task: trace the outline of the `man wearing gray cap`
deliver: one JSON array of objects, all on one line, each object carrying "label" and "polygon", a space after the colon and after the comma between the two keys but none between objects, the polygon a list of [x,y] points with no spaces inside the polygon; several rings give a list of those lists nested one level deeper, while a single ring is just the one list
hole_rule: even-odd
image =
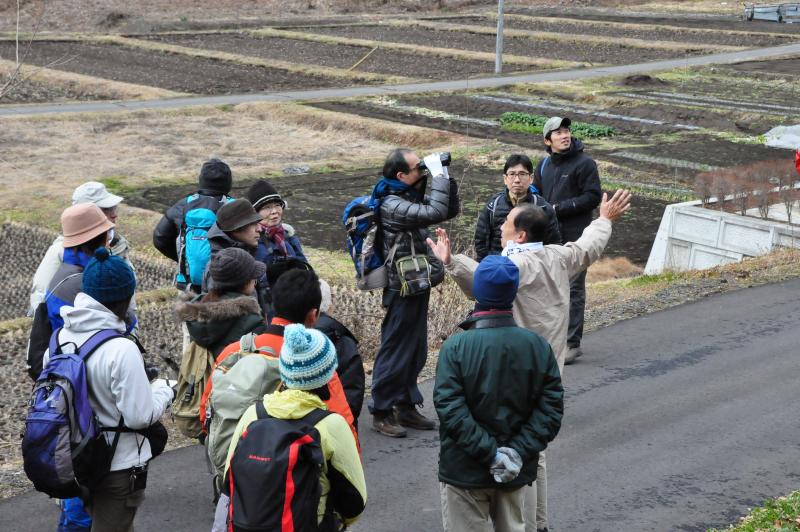
[{"label": "man wearing gray cap", "polygon": [[[573,242],[577,240],[592,220],[592,212],[600,203],[602,192],[596,163],[584,153],[582,141],[571,136],[571,122],[569,118],[551,117],[546,123],[543,129],[544,144],[549,155],[540,161],[534,173],[534,182],[540,193],[554,208],[558,219],[563,243]],[[585,289],[586,269],[571,280],[569,320],[567,343],[569,349],[564,364],[572,364],[582,353],[580,346],[583,332],[585,301]]]},{"label": "man wearing gray cap", "polygon": [[[64,237],[60,234],[48,249],[39,265],[33,278],[30,299],[29,315],[32,316],[36,308],[44,299],[48,285],[63,261],[64,248],[63,243]],[[72,205],[92,203],[98,206],[103,212],[111,223],[116,224],[118,217],[118,205],[123,201],[122,197],[109,192],[103,183],[90,181],[81,185],[74,190],[72,197]],[[133,268],[128,257],[129,247],[128,241],[113,228],[110,232],[108,248],[111,254],[122,258]]]}]

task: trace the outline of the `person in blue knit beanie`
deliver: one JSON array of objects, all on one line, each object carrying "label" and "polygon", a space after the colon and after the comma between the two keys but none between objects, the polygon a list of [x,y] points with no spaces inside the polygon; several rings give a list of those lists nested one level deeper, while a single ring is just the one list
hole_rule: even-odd
[{"label": "person in blue knit beanie", "polygon": [[[317,525],[320,530],[339,530],[355,521],[364,510],[367,498],[366,485],[358,449],[351,429],[344,417],[328,410],[324,401],[330,397],[328,383],[334,375],[337,365],[337,357],[334,345],[323,333],[300,324],[288,324],[284,330],[284,340],[279,359],[279,368],[282,384],[278,391],[265,396],[262,403],[249,407],[240,420],[234,432],[227,455],[222,494],[217,509],[212,531],[228,530],[231,524],[242,529],[257,529],[256,523],[247,521],[251,516],[268,514],[279,521],[298,518],[299,514],[285,513],[274,517],[270,512],[281,512],[282,508],[274,506],[270,498],[259,497],[268,508],[245,508],[245,501],[253,501],[252,490],[258,485],[253,473],[250,446],[261,448],[263,441],[256,439],[266,432],[276,438],[284,437],[275,430],[286,430],[287,421],[298,421],[297,427],[312,425],[316,430],[326,467],[321,469],[319,479],[321,493],[317,507]],[[316,440],[317,434],[312,431],[307,433]],[[286,466],[276,459],[278,469]],[[247,477],[247,481],[239,483],[236,479]],[[285,422],[276,423],[274,417]]]},{"label": "person in blue knit beanie", "polygon": [[[93,490],[86,504],[92,532],[119,532],[132,531],[135,514],[144,497],[148,464],[153,455],[149,439],[139,432],[156,424],[172,402],[174,393],[164,380],[156,380],[151,384],[146,373],[143,357],[136,343],[125,336],[128,329],[126,322],[130,302],[135,293],[136,281],[132,270],[123,258],[112,256],[105,246],[97,249],[83,270],[81,292],[76,295],[73,306],[65,305],[60,311],[64,326],[57,331],[57,343],[63,352],[77,352],[78,348],[100,331],[111,330],[118,334],[100,344],[85,363],[91,406],[100,427],[109,428],[118,427],[122,421],[128,431],[119,433],[108,473]],[[80,499],[68,499],[62,504],[66,515],[82,511]],[[58,531],[80,530],[63,519]],[[117,432],[102,431],[110,448]],[[50,354],[45,352],[45,366]]]}]

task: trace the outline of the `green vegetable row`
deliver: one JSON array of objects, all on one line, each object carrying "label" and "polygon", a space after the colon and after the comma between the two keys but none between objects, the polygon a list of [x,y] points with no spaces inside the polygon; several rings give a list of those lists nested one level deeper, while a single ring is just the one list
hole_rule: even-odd
[{"label": "green vegetable row", "polygon": [[[518,112],[505,112],[500,117],[500,122],[503,128],[508,131],[537,134],[541,134],[544,126],[549,117]],[[574,135],[581,138],[587,138],[608,137],[615,134],[615,130],[611,127],[581,122],[573,121],[570,128]]]}]

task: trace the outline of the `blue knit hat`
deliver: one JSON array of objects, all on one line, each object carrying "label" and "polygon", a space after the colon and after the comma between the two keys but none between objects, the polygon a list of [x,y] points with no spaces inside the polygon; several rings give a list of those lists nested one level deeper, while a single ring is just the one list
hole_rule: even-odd
[{"label": "blue knit hat", "polygon": [[101,247],[94,252],[94,256],[88,263],[83,271],[82,280],[82,291],[100,303],[111,303],[125,300],[134,295],[136,284],[136,280],[133,272],[129,265],[120,257],[110,255],[108,249]]},{"label": "blue knit hat", "polygon": [[485,308],[498,309],[511,309],[519,284],[519,269],[509,258],[499,255],[489,255],[482,260],[474,274],[472,292],[478,304]]},{"label": "blue knit hat", "polygon": [[333,376],[338,364],[335,347],[325,334],[315,329],[306,329],[302,324],[290,324],[284,328],[284,340],[279,359],[279,369],[281,378],[288,389],[311,390],[327,385]]}]

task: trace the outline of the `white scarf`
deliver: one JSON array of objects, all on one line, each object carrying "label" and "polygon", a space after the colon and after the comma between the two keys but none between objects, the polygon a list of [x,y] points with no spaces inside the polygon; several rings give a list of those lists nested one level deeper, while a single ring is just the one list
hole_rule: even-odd
[{"label": "white scarf", "polygon": [[512,241],[508,241],[506,246],[503,250],[501,254],[506,257],[519,253],[531,250],[536,250],[543,249],[544,246],[542,242],[538,242],[518,243]]}]

